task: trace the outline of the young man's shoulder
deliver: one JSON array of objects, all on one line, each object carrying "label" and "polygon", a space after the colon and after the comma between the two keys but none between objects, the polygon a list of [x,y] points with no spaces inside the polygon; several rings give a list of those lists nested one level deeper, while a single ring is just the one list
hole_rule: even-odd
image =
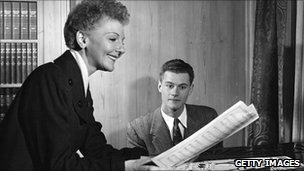
[{"label": "young man's shoulder", "polygon": [[188,109],[192,109],[206,111],[215,112],[217,111],[213,108],[209,106],[201,105],[187,104],[186,105],[187,110]]},{"label": "young man's shoulder", "polygon": [[157,117],[156,115],[160,114],[160,107],[158,108],[153,111],[147,113],[134,119],[130,122],[130,125],[133,127],[150,127],[152,122],[155,118],[156,117]]}]

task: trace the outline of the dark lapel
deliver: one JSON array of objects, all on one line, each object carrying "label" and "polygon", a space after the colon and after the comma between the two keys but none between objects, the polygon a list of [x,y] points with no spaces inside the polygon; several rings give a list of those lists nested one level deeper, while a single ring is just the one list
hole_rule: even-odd
[{"label": "dark lapel", "polygon": [[55,60],[54,59],[54,63],[60,67],[66,75],[67,80],[65,80],[66,82],[67,91],[69,91],[72,96],[73,101],[73,105],[78,115],[86,122],[88,119],[88,114],[86,113],[87,109],[87,103],[85,98],[83,81],[80,69],[77,63],[74,58],[70,52],[71,51],[66,51],[64,54]]},{"label": "dark lapel", "polygon": [[151,126],[150,133],[152,136],[152,142],[156,151],[156,153],[160,153],[164,151],[165,151],[173,146],[172,143],[169,130],[163,118],[162,119],[160,108],[157,108],[154,112]]},{"label": "dark lapel", "polygon": [[200,122],[198,122],[197,114],[198,115],[202,115],[198,113],[197,113],[195,109],[190,106],[186,104],[187,114],[187,128],[185,132],[185,138],[186,138],[193,134],[194,133],[201,127]]}]

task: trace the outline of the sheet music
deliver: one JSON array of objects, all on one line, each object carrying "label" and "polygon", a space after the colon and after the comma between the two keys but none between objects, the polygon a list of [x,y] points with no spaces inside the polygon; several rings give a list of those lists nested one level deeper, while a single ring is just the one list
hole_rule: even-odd
[{"label": "sheet music", "polygon": [[248,125],[254,121],[259,118],[259,117],[255,108],[253,105],[248,106],[241,101],[239,101],[208,124],[175,146],[155,157],[151,159],[154,163],[161,167],[165,167],[169,168],[178,166],[207,150],[216,144],[222,141]]}]

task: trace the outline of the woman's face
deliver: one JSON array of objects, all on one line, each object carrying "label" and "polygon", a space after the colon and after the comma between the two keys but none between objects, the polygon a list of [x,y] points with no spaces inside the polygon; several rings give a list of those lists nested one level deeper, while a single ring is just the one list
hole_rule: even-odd
[{"label": "woman's face", "polygon": [[95,30],[89,31],[87,35],[88,39],[87,40],[87,44],[85,48],[85,52],[87,57],[89,67],[93,70],[113,71],[114,67],[115,61],[119,58],[125,53],[124,44],[124,37],[125,39],[124,31],[124,27],[119,21],[106,18],[104,18],[97,24]]}]

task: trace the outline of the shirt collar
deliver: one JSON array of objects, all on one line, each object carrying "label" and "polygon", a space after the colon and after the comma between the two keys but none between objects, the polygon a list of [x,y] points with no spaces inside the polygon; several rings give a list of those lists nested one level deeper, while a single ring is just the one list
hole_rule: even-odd
[{"label": "shirt collar", "polygon": [[82,78],[83,80],[84,90],[85,96],[86,96],[88,88],[89,80],[89,76],[87,67],[83,59],[79,53],[79,52],[76,51],[72,49],[70,49],[70,51],[72,55],[76,61],[81,71]]},{"label": "shirt collar", "polygon": [[[162,109],[161,108],[161,113],[163,118],[169,129],[171,136],[172,139],[172,134],[173,126],[174,118],[164,113]],[[181,114],[178,118],[180,121],[180,122],[183,126],[181,127],[186,128],[187,128],[187,114],[186,105],[184,105],[184,108]],[[184,137],[184,129],[181,129],[182,134]]]},{"label": "shirt collar", "polygon": [[183,126],[186,128],[187,128],[187,114],[186,105],[184,105],[184,107],[183,111],[179,117],[178,118]]}]

